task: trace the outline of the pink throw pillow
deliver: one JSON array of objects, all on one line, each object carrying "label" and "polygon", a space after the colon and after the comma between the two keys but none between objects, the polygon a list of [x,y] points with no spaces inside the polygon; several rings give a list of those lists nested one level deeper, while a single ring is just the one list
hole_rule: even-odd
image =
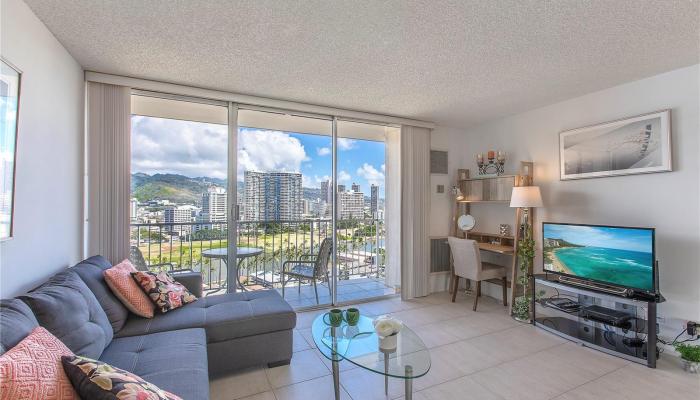
[{"label": "pink throw pillow", "polygon": [[107,284],[115,295],[124,305],[131,312],[142,317],[149,318],[153,318],[155,307],[153,303],[139,285],[132,277],[132,273],[137,272],[137,270],[130,261],[127,259],[108,269],[103,272],[104,277]]},{"label": "pink throw pillow", "polygon": [[14,347],[0,357],[0,399],[5,400],[14,399],[41,400],[58,400],[79,399],[79,398],[64,370],[61,361],[61,356],[73,356],[72,352],[58,339],[43,327],[36,327],[30,334]]}]

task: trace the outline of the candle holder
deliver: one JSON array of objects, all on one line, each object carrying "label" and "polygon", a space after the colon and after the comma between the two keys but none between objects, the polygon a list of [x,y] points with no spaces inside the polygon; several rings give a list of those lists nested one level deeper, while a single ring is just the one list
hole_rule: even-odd
[{"label": "candle holder", "polygon": [[478,171],[479,175],[485,175],[496,174],[498,177],[504,173],[504,165],[506,160],[506,156],[505,152],[501,151],[496,152],[494,151],[488,151],[487,156],[485,161],[482,153],[477,154],[477,159]]}]

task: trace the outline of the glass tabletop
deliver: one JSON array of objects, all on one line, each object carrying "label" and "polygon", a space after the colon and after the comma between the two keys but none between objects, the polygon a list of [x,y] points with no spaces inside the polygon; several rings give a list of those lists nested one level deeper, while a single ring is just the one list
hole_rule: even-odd
[{"label": "glass tabletop", "polygon": [[346,360],[356,365],[380,374],[403,379],[421,377],[429,371],[431,365],[429,352],[422,340],[410,328],[403,326],[396,338],[396,348],[392,350],[384,350],[379,348],[379,338],[374,330],[372,318],[361,315],[359,321],[355,326],[351,326],[345,321],[338,327],[332,327],[327,323],[328,318],[325,313],[317,316],[312,325],[312,333],[314,341],[321,352],[327,358],[331,360]]}]

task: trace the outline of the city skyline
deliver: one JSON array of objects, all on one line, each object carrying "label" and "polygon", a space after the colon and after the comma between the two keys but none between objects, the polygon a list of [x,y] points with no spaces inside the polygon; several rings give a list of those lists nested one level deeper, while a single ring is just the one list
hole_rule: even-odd
[{"label": "city skyline", "polygon": [[[132,173],[162,174],[173,173],[193,178],[200,177],[227,179],[227,127],[223,125],[140,116],[132,116]],[[292,172],[301,173],[303,177],[302,186],[308,188],[320,188],[322,182],[331,178],[331,138],[327,136],[268,130],[239,127],[237,181],[242,183],[245,171],[264,172]],[[348,187],[354,183],[359,184],[363,192],[369,194],[371,184],[379,184],[380,197],[384,197],[385,163],[385,143],[356,139],[338,138],[338,183]]]}]

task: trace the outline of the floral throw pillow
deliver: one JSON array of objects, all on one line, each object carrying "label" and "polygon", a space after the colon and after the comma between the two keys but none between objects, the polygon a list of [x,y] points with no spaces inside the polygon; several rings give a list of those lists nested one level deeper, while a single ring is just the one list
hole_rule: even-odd
[{"label": "floral throw pillow", "polygon": [[151,272],[139,271],[131,274],[139,285],[154,303],[159,311],[163,313],[176,309],[184,305],[195,301],[197,298],[193,295],[181,284],[177,282],[166,272],[161,272],[157,273]]},{"label": "floral throw pillow", "polygon": [[181,398],[161,389],[154,385],[131,373],[102,362],[79,356],[62,356],[61,360],[63,367],[73,386],[82,399],[107,400],[181,400]]}]

